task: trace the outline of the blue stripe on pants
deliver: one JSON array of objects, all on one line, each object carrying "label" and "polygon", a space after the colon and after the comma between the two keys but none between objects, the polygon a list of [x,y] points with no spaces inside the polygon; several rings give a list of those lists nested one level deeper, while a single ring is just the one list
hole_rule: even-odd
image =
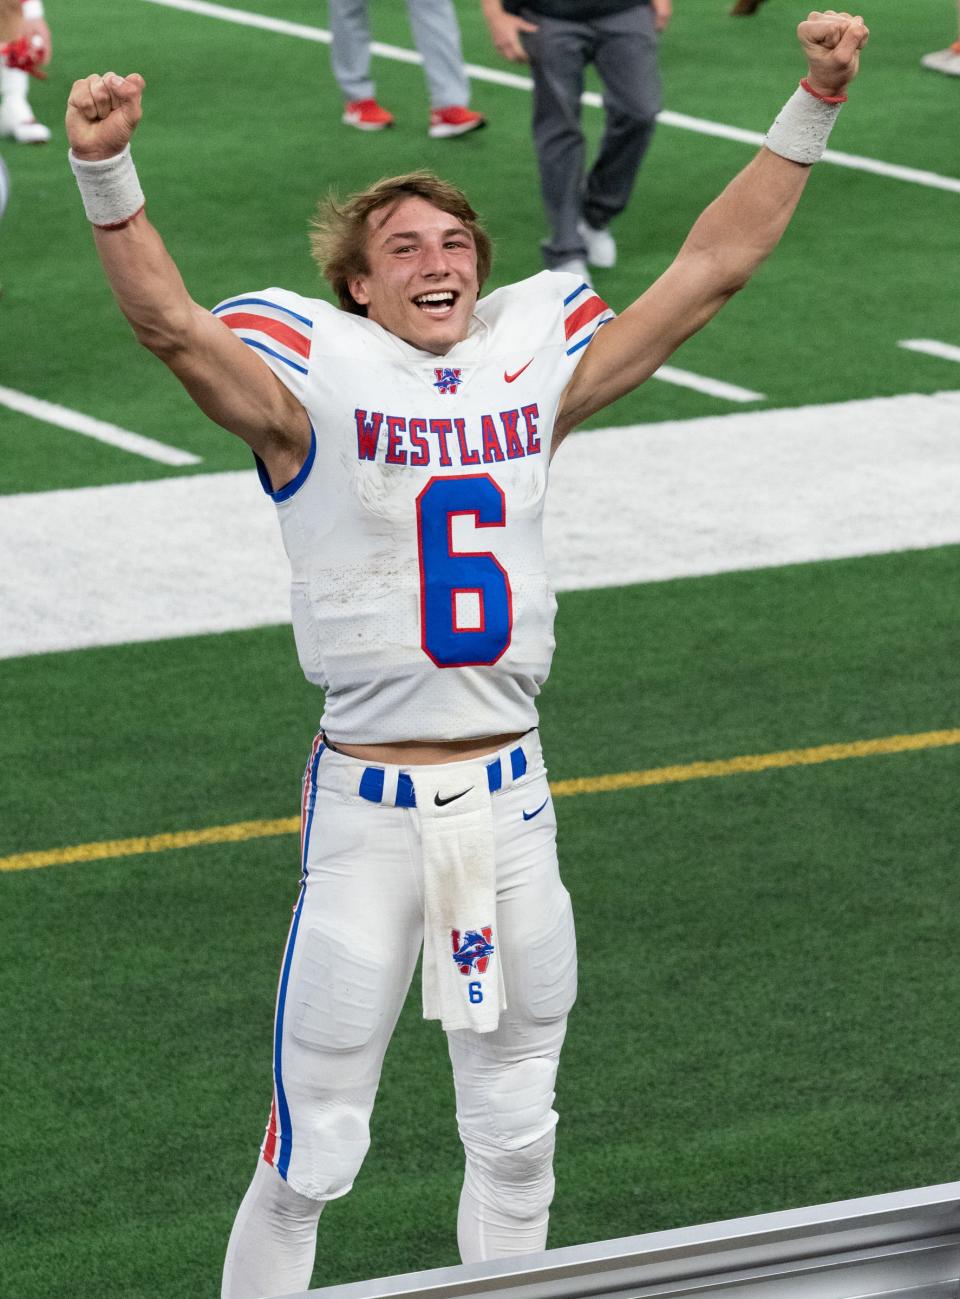
[{"label": "blue stripe on pants", "polygon": [[292,1150],[292,1128],[289,1109],[282,1081],[282,1062],[281,1055],[285,1002],[293,956],[305,896],[308,874],[307,865],[317,790],[317,769],[325,747],[321,744],[311,765],[309,778],[310,782],[301,863],[301,886],[285,954],[277,1005],[274,1048],[274,1076],[277,1096],[280,1154],[275,1166],[281,1177],[286,1181]]}]

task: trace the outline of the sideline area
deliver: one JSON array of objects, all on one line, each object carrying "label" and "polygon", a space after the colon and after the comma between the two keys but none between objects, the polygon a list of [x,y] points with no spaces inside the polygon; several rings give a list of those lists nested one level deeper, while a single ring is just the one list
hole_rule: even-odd
[{"label": "sideline area", "polygon": [[[324,44],[330,44],[331,35],[328,30],[201,0],[147,0],[148,3]],[[880,160],[828,149],[823,156],[824,162],[922,186],[960,193],[960,179]],[[764,142],[764,132],[751,131],[721,123],[665,110],[658,114],[658,122],[663,125],[759,147]],[[529,91],[533,90],[530,77],[504,70],[468,63],[464,68],[471,79]],[[422,64],[422,58],[416,51],[380,42],[371,42],[371,52],[377,56],[410,64]],[[601,95],[587,90],[581,98],[584,105],[597,108],[602,106]]]}]

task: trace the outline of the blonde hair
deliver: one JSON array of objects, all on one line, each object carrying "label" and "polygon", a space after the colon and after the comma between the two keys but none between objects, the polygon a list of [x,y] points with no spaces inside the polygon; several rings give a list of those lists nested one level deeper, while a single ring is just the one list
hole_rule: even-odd
[{"label": "blonde hair", "polygon": [[370,272],[367,257],[368,217],[383,208],[392,208],[408,197],[418,197],[459,220],[470,233],[476,247],[478,284],[481,288],[489,273],[492,261],[492,246],[490,238],[480,225],[476,213],[460,189],[424,169],[404,175],[382,179],[341,203],[332,194],[322,201],[311,223],[310,241],[312,253],[322,272],[336,293],[342,309],[360,315],[367,315],[366,306],[356,302],[348,287],[350,280]]}]

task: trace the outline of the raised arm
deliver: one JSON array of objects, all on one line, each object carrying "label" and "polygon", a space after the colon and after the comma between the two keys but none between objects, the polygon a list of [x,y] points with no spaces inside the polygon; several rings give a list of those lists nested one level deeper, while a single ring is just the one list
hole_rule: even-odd
[{"label": "raised arm", "polygon": [[644,382],[691,335],[702,328],[745,283],[777,245],[800,198],[813,160],[821,154],[845,87],[858,71],[859,54],[869,35],[861,17],[830,11],[811,13],[797,30],[809,64],[808,76],[778,118],[759,153],[698,218],[672,264],[637,301],[597,333],[563,395],[554,443],[586,418]]},{"label": "raised arm", "polygon": [[129,141],[141,117],[141,99],[145,82],[137,73],[123,78],[109,72],[74,83],[65,120],[73,163],[93,226],[97,250],[114,294],[139,341],[166,364],[209,418],[247,442],[263,461],[276,488],[293,478],[309,452],[310,426],[306,411],[263,362],[224,324],[192,300],[158,232],[147,219],[137,177],[129,157]]}]

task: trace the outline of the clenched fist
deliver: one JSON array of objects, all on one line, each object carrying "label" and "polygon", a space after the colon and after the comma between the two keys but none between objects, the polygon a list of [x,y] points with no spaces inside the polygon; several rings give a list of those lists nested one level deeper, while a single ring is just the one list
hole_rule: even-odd
[{"label": "clenched fist", "polygon": [[848,13],[829,10],[811,12],[806,20],[798,25],[797,33],[809,65],[807,80],[812,89],[823,95],[837,96],[856,75],[859,67],[859,54],[869,38],[869,31],[860,15],[852,16]]},{"label": "clenched fist", "polygon": [[75,82],[70,93],[65,122],[70,147],[78,158],[89,161],[103,160],[121,152],[129,142],[142,114],[141,99],[145,84],[143,77],[135,73],[122,77],[109,71],[101,76],[96,74]]}]

